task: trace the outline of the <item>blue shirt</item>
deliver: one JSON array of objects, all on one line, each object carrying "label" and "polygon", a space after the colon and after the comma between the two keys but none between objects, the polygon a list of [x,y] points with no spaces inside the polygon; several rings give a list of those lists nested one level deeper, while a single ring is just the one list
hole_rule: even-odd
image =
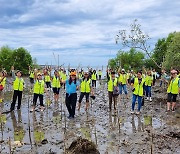
[{"label": "blue shirt", "polygon": [[76,80],[76,84],[75,85],[73,81],[70,86],[69,81],[70,80],[66,80],[66,93],[70,94],[75,93],[76,93],[76,87],[79,86],[79,81]]}]

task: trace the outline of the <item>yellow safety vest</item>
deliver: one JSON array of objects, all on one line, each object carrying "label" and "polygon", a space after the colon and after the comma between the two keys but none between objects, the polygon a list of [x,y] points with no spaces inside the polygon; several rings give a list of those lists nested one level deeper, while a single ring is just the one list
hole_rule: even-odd
[{"label": "yellow safety vest", "polygon": [[172,79],[168,87],[167,92],[167,93],[178,94],[179,92],[179,87],[178,83],[179,85],[179,80],[180,80],[177,76],[176,79],[172,81]]},{"label": "yellow safety vest", "polygon": [[102,72],[100,71],[99,70],[98,75],[101,75],[102,77]]},{"label": "yellow safety vest", "polygon": [[[1,86],[5,87],[6,79],[6,77],[1,81],[0,85],[3,85]],[[0,81],[2,78],[4,77],[0,77]]]},{"label": "yellow safety vest", "polygon": [[127,73],[127,79],[131,78],[130,77],[130,73]]},{"label": "yellow safety vest", "polygon": [[57,79],[54,75],[52,82],[52,87],[55,88],[60,88],[61,84],[60,86],[60,81],[58,77]]},{"label": "yellow safety vest", "polygon": [[96,74],[93,73],[91,78],[92,80],[96,80],[97,79]]},{"label": "yellow safety vest", "polygon": [[133,94],[140,96],[143,96],[143,85],[145,81],[142,77],[142,80],[140,84],[139,83],[138,78],[135,78],[134,81],[134,86],[135,90],[134,90]]},{"label": "yellow safety vest", "polygon": [[151,76],[146,76],[145,81],[145,86],[152,86],[153,81],[153,77]]},{"label": "yellow safety vest", "polygon": [[44,79],[46,83],[47,82],[48,82],[52,81],[50,79],[50,75],[45,75]]},{"label": "yellow safety vest", "polygon": [[13,88],[14,90],[23,91],[24,85],[24,81],[21,77],[20,80],[17,76],[15,80],[13,83]]},{"label": "yellow safety vest", "polygon": [[91,89],[90,85],[91,81],[91,79],[90,79],[87,81],[85,80],[81,82],[80,88],[81,92],[90,93]]},{"label": "yellow safety vest", "polygon": [[112,79],[110,75],[110,80],[108,82],[108,90],[109,92],[113,92],[114,88],[114,86],[117,86],[118,81],[116,77],[113,82],[113,80]]},{"label": "yellow safety vest", "polygon": [[34,72],[30,72],[30,76],[28,77],[33,78],[34,78]]},{"label": "yellow safety vest", "polygon": [[127,75],[125,74],[120,74],[119,79],[118,77],[118,82],[123,84],[123,85],[127,83],[126,80],[127,82]]},{"label": "yellow safety vest", "polygon": [[67,78],[66,74],[64,73],[63,72],[61,77],[64,82]]},{"label": "yellow safety vest", "polygon": [[37,80],[34,85],[34,88],[33,93],[38,94],[44,94],[45,85],[43,80],[40,82]]}]

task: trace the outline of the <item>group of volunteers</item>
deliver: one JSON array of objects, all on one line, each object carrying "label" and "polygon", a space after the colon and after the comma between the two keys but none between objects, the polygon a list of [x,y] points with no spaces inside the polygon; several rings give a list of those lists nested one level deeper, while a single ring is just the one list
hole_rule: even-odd
[{"label": "group of volunteers", "polygon": [[109,109],[111,112],[112,108],[112,102],[114,102],[114,110],[116,110],[117,106],[117,99],[120,93],[120,99],[123,91],[126,96],[126,99],[128,99],[127,90],[127,85],[129,85],[132,92],[132,104],[131,113],[134,114],[135,112],[135,104],[137,99],[138,105],[138,106],[136,114],[139,115],[141,110],[141,108],[144,104],[144,95],[146,96],[146,100],[148,101],[152,101],[151,93],[152,89],[152,86],[154,86],[158,77],[160,78],[160,86],[162,86],[162,83],[167,84],[167,95],[168,93],[167,102],[167,112],[171,111],[174,112],[175,110],[176,105],[177,97],[180,92],[180,73],[178,70],[174,69],[171,70],[170,74],[172,75],[168,76],[163,69],[161,75],[158,74],[155,70],[156,69],[146,71],[145,67],[144,69],[143,67],[143,71],[141,70],[136,73],[132,70],[126,73],[124,69],[120,70],[119,69],[116,75],[116,72],[110,69],[107,69],[107,76],[108,84],[107,82],[109,101]]},{"label": "group of volunteers", "polygon": [[[30,88],[33,95],[33,100],[32,107],[30,111],[32,112],[37,110],[37,103],[38,97],[40,104],[40,111],[43,111],[45,109],[44,102],[44,92],[47,96],[51,93],[51,89],[52,89],[55,103],[59,101],[59,95],[61,89],[65,89],[65,103],[69,114],[68,118],[74,118],[75,116],[76,105],[78,97],[77,92],[79,89],[80,93],[77,108],[80,111],[82,101],[85,96],[86,101],[85,108],[86,112],[89,107],[89,101],[90,97],[95,100],[95,89],[97,86],[97,80],[102,80],[103,74],[102,70],[97,70],[89,69],[86,71],[75,69],[68,69],[68,72],[64,69],[61,68],[55,69],[53,73],[51,67],[46,67],[42,69],[32,69],[30,66],[29,69]],[[169,77],[165,72],[165,70],[162,70],[161,75],[158,75],[155,69],[147,71],[144,67],[142,70],[136,72],[132,70],[126,72],[126,69],[120,69],[116,72],[113,70],[107,68],[106,72],[107,82],[107,87],[109,102],[109,111],[112,111],[112,103],[115,111],[117,110],[118,97],[121,99],[123,91],[127,100],[129,99],[128,95],[128,91],[131,92],[132,90],[132,104],[131,113],[139,115],[142,107],[144,103],[144,94],[147,101],[153,101],[151,94],[152,88],[155,85],[157,78],[160,78],[160,86],[167,85],[167,91],[168,95],[167,102],[167,111],[169,112],[170,110],[175,111],[176,101],[177,96],[180,92],[180,75],[178,70],[172,69]],[[15,109],[16,101],[18,98],[18,103],[17,107],[18,111],[21,107],[21,103],[23,91],[25,86],[25,82],[22,76],[22,72],[19,70],[15,71],[13,65],[11,70],[13,81],[12,83],[13,87],[13,95],[12,102],[10,107],[10,111],[13,111]],[[0,74],[0,103],[3,102],[3,90],[5,86],[7,73],[3,70]],[[137,112],[135,112],[136,99],[138,103]]]}]

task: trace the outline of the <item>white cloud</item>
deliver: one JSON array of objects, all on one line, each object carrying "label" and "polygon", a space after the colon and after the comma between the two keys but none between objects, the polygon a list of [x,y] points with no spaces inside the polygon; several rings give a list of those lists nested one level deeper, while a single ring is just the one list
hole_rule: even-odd
[{"label": "white cloud", "polygon": [[[115,56],[117,50],[122,47],[115,45],[114,37],[119,29],[127,28],[132,21],[137,18],[141,24],[144,31],[149,34],[153,43],[159,38],[167,36],[171,32],[180,30],[180,25],[179,12],[171,9],[176,7],[180,4],[177,0],[173,3],[169,4],[167,0],[161,0],[157,1],[153,0],[97,0],[61,0],[34,0],[34,4],[29,2],[25,7],[27,11],[22,11],[23,7],[20,4],[19,0],[17,4],[13,2],[13,7],[16,7],[23,12],[18,14],[16,13],[11,16],[5,15],[1,17],[0,22],[5,23],[5,27],[0,25],[0,46],[5,45],[15,48],[22,46],[28,49],[32,53],[33,57],[37,57],[39,63],[43,63],[53,60],[52,51],[62,56],[64,62],[67,64],[73,60],[75,64],[82,63],[87,64],[91,63],[93,65],[106,64],[109,57]],[[7,5],[3,6],[7,8]],[[91,58],[90,55],[94,55]]]}]

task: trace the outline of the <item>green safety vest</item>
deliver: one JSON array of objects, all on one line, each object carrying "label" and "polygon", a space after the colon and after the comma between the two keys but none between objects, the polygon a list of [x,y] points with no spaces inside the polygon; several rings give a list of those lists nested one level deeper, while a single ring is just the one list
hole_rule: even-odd
[{"label": "green safety vest", "polygon": [[179,92],[179,84],[178,86],[179,82],[179,78],[177,76],[176,79],[172,81],[172,79],[168,87],[167,92],[167,93],[178,94]]},{"label": "green safety vest", "polygon": [[93,73],[91,78],[92,80],[96,80],[97,79],[96,74],[95,72],[95,74]]},{"label": "green safety vest", "polygon": [[13,88],[14,90],[23,91],[24,83],[24,81],[21,77],[20,80],[17,76],[13,83]]},{"label": "green safety vest", "polygon": [[30,72],[30,76],[28,77],[33,78],[34,78],[34,72]]},{"label": "green safety vest", "polygon": [[98,73],[99,76],[102,76],[102,72],[100,70]]},{"label": "green safety vest", "polygon": [[45,85],[43,80],[40,82],[37,80],[34,85],[34,88],[33,93],[38,94],[44,94]]},{"label": "green safety vest", "polygon": [[152,86],[153,81],[153,77],[151,76],[146,76],[145,81],[145,86]]},{"label": "green safety vest", "polygon": [[47,82],[48,82],[52,81],[50,79],[50,75],[45,75],[44,79],[46,83]]},{"label": "green safety vest", "polygon": [[135,78],[134,81],[134,86],[135,90],[134,90],[133,94],[140,96],[143,96],[143,85],[145,81],[143,78],[140,84],[139,83],[138,78]]},{"label": "green safety vest", "polygon": [[90,79],[87,81],[85,80],[81,82],[80,88],[81,92],[90,93],[91,89],[90,85],[91,81],[91,79]]},{"label": "green safety vest", "polygon": [[108,82],[108,90],[109,92],[113,92],[114,88],[114,86],[117,86],[118,81],[116,77],[113,82],[112,78],[111,80],[111,76],[110,75],[110,80]]},{"label": "green safety vest", "polygon": [[54,75],[52,82],[52,87],[55,88],[60,88],[61,84],[60,86],[60,81],[58,77],[57,79]]},{"label": "green safety vest", "polygon": [[126,84],[127,79],[127,75],[125,74],[120,74],[119,78],[118,79],[119,84],[121,81],[122,84]]},{"label": "green safety vest", "polygon": [[[4,87],[5,87],[6,79],[6,77],[5,77],[0,84],[1,85]],[[4,77],[0,77],[0,81],[2,78]]]}]

